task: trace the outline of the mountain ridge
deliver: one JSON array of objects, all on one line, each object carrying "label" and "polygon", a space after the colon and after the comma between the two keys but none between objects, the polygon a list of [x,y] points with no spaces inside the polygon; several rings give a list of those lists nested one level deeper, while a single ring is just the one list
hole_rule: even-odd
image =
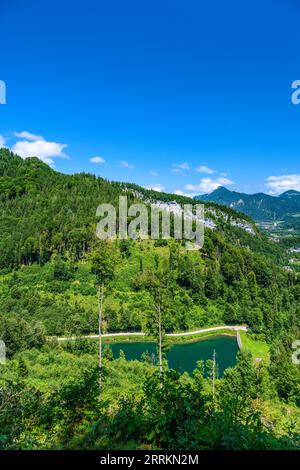
[{"label": "mountain ridge", "polygon": [[261,193],[248,194],[235,191],[231,191],[221,185],[219,188],[208,194],[201,195],[193,197],[196,200],[200,200],[206,202],[213,202],[219,204],[221,204],[244,213],[252,218],[257,222],[277,222],[282,221],[287,223],[291,221],[291,218],[296,217],[300,212],[300,192],[292,189],[288,190],[277,196],[274,196],[260,192]]},{"label": "mountain ridge", "polygon": [[[36,158],[23,159],[4,149],[0,149],[0,227],[2,235],[0,242],[1,259],[0,268],[4,269],[37,262],[42,263],[48,262],[55,253],[62,254],[67,252],[76,260],[81,259],[95,244],[96,210],[99,204],[111,202],[117,209],[120,195],[128,195],[128,204],[143,202],[147,205],[154,203],[160,206],[179,204],[192,204],[193,200],[182,196],[152,191],[132,183],[111,182],[101,177],[86,173],[67,175],[54,170]],[[225,206],[207,202],[205,212],[206,226],[219,233],[223,233],[234,244],[240,244],[242,238],[244,244],[260,252],[268,253],[278,259],[281,255],[275,246],[269,244],[260,231],[258,231],[253,220],[239,212]]]}]

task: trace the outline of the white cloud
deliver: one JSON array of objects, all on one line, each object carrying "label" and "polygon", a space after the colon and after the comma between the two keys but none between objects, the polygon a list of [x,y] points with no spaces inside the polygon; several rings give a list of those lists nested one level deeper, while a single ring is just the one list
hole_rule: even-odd
[{"label": "white cloud", "polygon": [[189,170],[190,168],[188,163],[186,162],[182,162],[184,163],[177,164],[173,164],[172,167],[172,172],[179,174],[184,174],[183,171],[184,170]]},{"label": "white cloud", "polygon": [[102,164],[106,162],[105,161],[101,156],[96,156],[89,159],[91,160],[88,160],[92,163],[98,164]]},{"label": "white cloud", "polygon": [[45,163],[53,166],[54,163],[53,158],[70,158],[65,154],[64,150],[67,146],[66,144],[62,144],[54,142],[50,142],[43,140],[39,140],[31,142],[25,140],[23,141],[19,141],[15,143],[11,150],[18,155],[24,159],[28,157],[33,156],[37,157]]},{"label": "white cloud", "polygon": [[68,155],[63,151],[67,146],[66,144],[62,144],[55,142],[50,142],[45,140],[42,136],[33,134],[26,131],[16,132],[14,133],[16,137],[23,139],[16,142],[11,149],[13,152],[17,154],[24,159],[30,157],[37,157],[45,163],[54,166],[53,158],[65,158],[69,159]]},{"label": "white cloud", "polygon": [[271,176],[267,178],[267,182],[266,184],[269,190],[269,194],[274,195],[280,194],[288,190],[293,189],[299,191],[300,191],[300,174],[290,174],[292,175],[287,175]]},{"label": "white cloud", "polygon": [[160,184],[155,184],[153,185],[145,186],[145,188],[151,190],[155,191],[160,192],[164,191],[165,187]]},{"label": "white cloud", "polygon": [[215,170],[214,170],[206,165],[201,165],[195,169],[197,172],[202,173],[211,174],[215,173]]},{"label": "white cloud", "polygon": [[156,171],[152,170],[150,172],[151,177],[152,176],[157,177],[158,175],[158,173]]},{"label": "white cloud", "polygon": [[235,183],[227,178],[220,177],[220,178],[213,179],[209,178],[205,178],[201,179],[199,184],[196,185],[190,184],[185,185],[184,189],[191,191],[198,191],[202,193],[208,193],[216,189],[221,186],[226,186],[234,184]]},{"label": "white cloud", "polygon": [[176,190],[175,189],[174,194],[179,195],[184,195],[184,192],[181,190]]},{"label": "white cloud", "polygon": [[44,139],[42,136],[33,134],[29,132],[25,131],[21,131],[23,132],[15,132],[14,135],[19,138],[24,139],[25,139],[31,142],[40,141],[44,141]]},{"label": "white cloud", "polygon": [[176,195],[185,196],[191,198],[192,198],[196,195],[198,194],[196,192],[195,194],[189,193],[185,193],[184,191],[180,190],[175,190],[174,193]]},{"label": "white cloud", "polygon": [[178,164],[174,164],[172,165],[172,169],[171,171],[176,174],[180,174],[184,176],[185,176],[185,174],[183,170],[189,170],[190,168],[189,164],[186,162],[185,162]]},{"label": "white cloud", "polygon": [[185,163],[182,163],[178,165],[174,165],[175,167],[177,166],[179,168],[187,170],[190,168],[187,162],[183,162]]},{"label": "white cloud", "polygon": [[5,139],[1,134],[0,137],[0,148],[4,147],[5,145],[6,140]]},{"label": "white cloud", "polygon": [[133,169],[134,167],[134,166],[130,164],[126,161],[120,161],[120,165],[122,168]]}]

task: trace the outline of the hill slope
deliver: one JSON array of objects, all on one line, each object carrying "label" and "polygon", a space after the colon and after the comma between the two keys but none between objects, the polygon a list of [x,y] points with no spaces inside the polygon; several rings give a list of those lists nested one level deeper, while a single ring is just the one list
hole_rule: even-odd
[{"label": "hill slope", "polygon": [[[183,242],[174,240],[114,241],[103,245],[95,238],[96,208],[100,202],[118,204],[118,195],[127,194],[130,202],[141,201],[166,207],[193,202],[188,199],[148,191],[138,186],[111,182],[88,174],[64,175],[54,171],[35,158],[24,160],[2,149],[0,157],[0,338],[6,345],[8,361],[1,370],[0,387],[2,400],[0,448],[14,449],[75,448],[125,448],[120,443],[136,447],[171,448],[230,448],[233,435],[235,448],[289,448],[298,446],[296,420],[299,410],[300,371],[291,361],[291,344],[300,337],[300,284],[296,273],[285,271],[280,265],[284,261],[281,249],[261,234],[248,217],[218,204],[206,203],[207,225],[203,250],[187,251]],[[98,369],[95,342],[80,340],[60,345],[48,336],[70,336],[97,333],[98,313],[96,280],[90,261],[97,250],[98,256],[103,249],[114,263],[115,275],[105,286],[103,332],[143,331],[156,337],[158,329],[155,300],[149,279],[158,286],[162,300],[161,320],[164,350],[169,346],[164,333],[201,329],[208,326],[248,324],[251,337],[245,347],[259,347],[259,353],[270,350],[270,364],[254,364],[252,356],[241,354],[236,369],[228,369],[224,377],[216,381],[216,397],[210,399],[211,379],[204,379],[201,366],[191,378],[165,369],[162,388],[156,360],[145,355],[142,362],[113,359],[108,348],[104,350],[103,401],[99,407]],[[165,435],[166,418],[171,408],[179,411],[171,416],[169,431]],[[167,436],[181,436],[174,444]],[[237,422],[236,407],[237,402],[241,417]],[[261,416],[260,421],[252,421],[253,416]],[[262,447],[262,436],[268,440]],[[230,443],[223,442],[228,434]],[[258,435],[259,442],[252,439]]]},{"label": "hill slope", "polygon": [[[119,195],[127,195],[129,204],[142,201],[157,204],[164,208],[169,205],[196,204],[193,200],[185,197],[151,191],[133,184],[110,182],[105,179],[89,174],[66,175],[55,171],[36,158],[23,159],[2,148],[0,152],[0,227],[2,235],[0,241],[0,268],[12,267],[35,262],[43,263],[49,261],[52,255],[67,253],[76,261],[92,248],[95,242],[96,210],[99,204],[110,202],[118,209]],[[277,256],[277,261],[281,254],[276,247],[269,244],[257,230],[252,220],[230,208],[207,202],[205,206],[206,212],[206,225],[212,229],[223,232],[233,243],[235,239],[248,246],[256,245],[256,249]]]},{"label": "hill slope", "polygon": [[[2,317],[7,332],[13,327],[6,324],[8,318],[19,326],[20,319],[34,326],[36,321],[40,322],[48,334],[80,333],[94,333],[97,326],[97,308],[95,281],[90,269],[90,256],[98,243],[95,233],[96,221],[96,208],[102,201],[117,205],[120,194],[126,194],[130,202],[146,201],[165,206],[193,202],[189,199],[146,190],[138,186],[111,182],[88,174],[66,175],[56,172],[35,158],[24,160],[2,149],[0,160],[0,227],[2,235],[0,242],[0,267],[2,272],[0,294],[0,330]],[[214,204],[206,203],[206,217],[213,225],[206,229],[204,248],[198,252],[185,252],[184,243],[171,240],[147,241],[140,243],[128,240],[125,244],[117,241],[112,244],[112,253],[116,258],[116,274],[106,301],[107,331],[147,330],[147,319],[151,314],[148,294],[143,283],[143,276],[158,264],[163,265],[171,277],[170,304],[165,326],[167,331],[182,330],[229,322],[238,323],[244,322],[270,335],[273,329],[266,330],[270,314],[273,319],[273,290],[278,291],[278,305],[285,301],[284,292],[295,275],[286,273],[279,265],[285,263],[284,254],[276,244],[272,243],[256,229],[252,221],[231,209]],[[253,298],[248,294],[253,290]]]}]

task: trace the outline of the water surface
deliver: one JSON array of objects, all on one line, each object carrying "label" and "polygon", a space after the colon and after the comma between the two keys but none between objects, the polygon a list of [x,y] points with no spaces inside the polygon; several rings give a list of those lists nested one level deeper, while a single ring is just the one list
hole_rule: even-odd
[{"label": "water surface", "polygon": [[[212,359],[214,350],[216,351],[216,358],[219,370],[219,376],[222,376],[226,368],[235,366],[236,361],[236,357],[238,350],[237,342],[235,337],[227,336],[217,336],[209,339],[199,341],[191,343],[176,344],[172,345],[166,356],[168,361],[169,367],[175,369],[181,373],[185,372],[192,373],[197,365],[197,361]],[[152,360],[155,360],[156,350],[156,344],[147,342],[119,342],[110,344],[115,359],[119,356],[120,350],[124,351],[127,360],[140,360],[142,355],[148,352]]]}]

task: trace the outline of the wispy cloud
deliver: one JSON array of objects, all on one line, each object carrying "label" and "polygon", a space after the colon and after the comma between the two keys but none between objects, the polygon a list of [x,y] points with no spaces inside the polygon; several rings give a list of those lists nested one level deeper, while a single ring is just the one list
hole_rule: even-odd
[{"label": "wispy cloud", "polygon": [[206,165],[202,165],[198,166],[195,170],[200,173],[211,174],[212,174],[216,172],[215,170],[211,168]]},{"label": "wispy cloud", "polygon": [[185,196],[191,198],[193,198],[196,194],[197,196],[197,193],[191,194],[193,193],[187,193],[181,190],[175,190],[174,193],[176,195]]},{"label": "wispy cloud", "polygon": [[126,161],[120,161],[120,165],[122,168],[133,169],[134,167],[134,166]]},{"label": "wispy cloud", "polygon": [[188,163],[186,162],[176,165],[172,165],[175,167],[177,167],[184,170],[188,170],[190,168]]},{"label": "wispy cloud", "polygon": [[155,185],[151,185],[145,186],[145,188],[151,190],[159,192],[161,192],[165,190],[165,187],[160,184],[153,184]]},{"label": "wispy cloud", "polygon": [[171,171],[176,174],[178,174],[185,175],[184,170],[189,170],[190,168],[189,164],[186,162],[185,162],[178,164],[174,164],[172,165],[172,169]]},{"label": "wispy cloud", "polygon": [[208,193],[216,189],[221,186],[228,186],[234,184],[234,182],[227,178],[221,177],[216,179],[208,178],[202,178],[199,183],[199,184],[194,185],[192,184],[188,184],[184,186],[185,189],[189,191],[198,191],[201,193]]},{"label": "wispy cloud", "polygon": [[190,168],[189,164],[186,162],[182,162],[184,163],[177,164],[173,164],[172,167],[175,168],[182,170],[189,170]]},{"label": "wispy cloud", "polygon": [[158,172],[154,171],[156,170],[151,170],[149,174],[152,176],[157,177],[158,176]]},{"label": "wispy cloud", "polygon": [[293,189],[299,191],[300,191],[300,174],[289,174],[291,175],[286,175],[272,176],[268,177],[266,185],[269,190],[269,194],[273,195],[277,195],[282,193],[288,190]]},{"label": "wispy cloud", "polygon": [[41,140],[43,141],[44,139],[42,136],[33,134],[29,132],[25,131],[21,131],[23,132],[15,132],[14,135],[19,138],[28,140],[29,141],[33,142]]},{"label": "wispy cloud", "polygon": [[0,148],[4,147],[5,145],[6,140],[5,139],[1,134],[0,137]]},{"label": "wispy cloud", "polygon": [[92,163],[97,164],[104,164],[105,162],[105,160],[100,156],[96,156],[89,159],[91,160],[88,160]]}]

